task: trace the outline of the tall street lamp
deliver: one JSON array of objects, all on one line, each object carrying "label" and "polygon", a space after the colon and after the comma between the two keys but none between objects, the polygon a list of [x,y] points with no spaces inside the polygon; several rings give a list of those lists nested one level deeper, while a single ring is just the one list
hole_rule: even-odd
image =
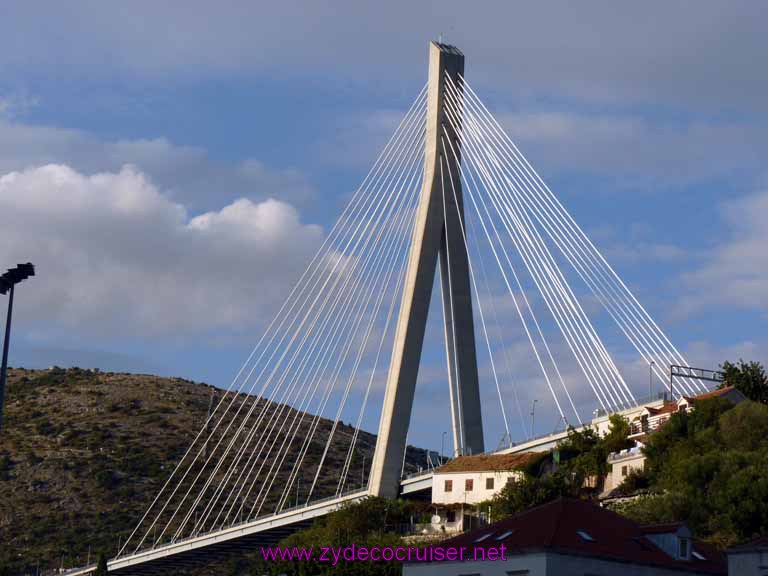
[{"label": "tall street lamp", "polygon": [[18,264],[16,268],[10,269],[0,277],[0,294],[4,294],[9,293],[8,309],[6,322],[5,337],[3,348],[2,365],[0,372],[0,429],[2,429],[2,422],[4,402],[9,344],[13,302],[14,292],[15,285],[30,277],[35,275],[35,271],[34,266],[30,263]]},{"label": "tall street lamp", "polygon": [[535,413],[536,403],[539,401],[535,398],[532,403],[532,409],[530,414],[531,416],[531,438],[535,438]]},{"label": "tall street lamp", "polygon": [[440,461],[440,465],[442,466],[444,462],[444,448],[445,440],[447,433],[446,431],[443,431],[441,437],[441,446]]}]

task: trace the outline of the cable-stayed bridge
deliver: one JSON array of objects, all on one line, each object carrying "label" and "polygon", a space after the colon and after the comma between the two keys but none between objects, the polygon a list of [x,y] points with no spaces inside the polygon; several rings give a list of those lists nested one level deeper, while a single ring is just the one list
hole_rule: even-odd
[{"label": "cable-stayed bridge", "polygon": [[[122,574],[170,573],[172,568],[227,554],[231,549],[272,542],[340,506],[373,495],[395,497],[400,493],[404,454],[435,279],[440,291],[454,455],[485,452],[480,381],[488,384],[497,399],[505,435],[511,437],[507,404],[513,405],[524,421],[517,389],[511,385],[514,361],[506,342],[513,320],[563,424],[579,424],[585,407],[612,413],[637,403],[636,394],[601,335],[603,326],[593,318],[599,308],[641,363],[664,382],[668,365],[686,365],[686,361],[509,137],[464,77],[464,56],[453,46],[431,43],[429,79],[229,387],[136,526],[109,564],[110,571]],[[379,424],[377,442],[366,483],[361,489],[350,477],[350,471],[359,469],[358,431],[372,419]],[[354,429],[335,466],[328,464],[345,419]],[[680,378],[675,392],[694,395],[706,389],[696,378]],[[327,437],[318,434],[320,418],[333,422]],[[568,373],[563,368],[563,354],[575,369]],[[488,359],[484,372],[478,370],[478,357]],[[245,393],[254,401],[237,401]],[[72,572],[85,575],[92,567]]]}]

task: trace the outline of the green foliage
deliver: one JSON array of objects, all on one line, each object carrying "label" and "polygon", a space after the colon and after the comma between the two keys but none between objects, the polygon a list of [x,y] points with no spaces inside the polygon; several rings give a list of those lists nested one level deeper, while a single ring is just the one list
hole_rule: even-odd
[{"label": "green foliage", "polygon": [[640,491],[649,489],[651,485],[651,479],[648,473],[645,470],[633,469],[627,474],[622,482],[616,489],[616,494],[623,496],[634,495]]},{"label": "green foliage", "polygon": [[[63,554],[66,563],[83,564],[90,550],[113,551],[120,538],[129,535],[206,419],[213,390],[215,403],[221,395],[217,389],[187,381],[143,375],[106,373],[75,369],[29,370],[10,369],[8,375],[8,399],[5,424],[0,439],[0,479],[0,513],[0,566],[7,567],[12,575],[27,574],[38,562],[46,574],[59,565]],[[318,499],[336,492],[337,473],[347,455],[348,442],[336,432],[314,492]],[[369,463],[376,437],[360,430],[358,449],[351,464],[350,478],[361,478],[362,457]],[[422,511],[395,506],[388,510],[387,523],[407,522],[412,513],[416,522],[423,521]],[[212,566],[191,572],[185,569],[173,570],[176,576],[227,574],[226,562],[214,560]],[[405,470],[410,471],[426,464],[426,452],[408,447]],[[327,435],[333,423],[320,418],[317,435]],[[324,443],[312,443],[316,454],[322,453]],[[295,456],[301,445],[297,440],[290,449]],[[301,479],[302,498],[307,484]],[[309,424],[298,433],[303,436],[309,428]]]},{"label": "green foliage", "polygon": [[13,463],[8,453],[4,452],[5,453],[0,454],[0,480],[6,480],[10,479],[10,471],[12,467]]},{"label": "green foliage", "polygon": [[103,489],[110,490],[114,489],[117,485],[119,483],[119,479],[115,475],[114,471],[106,469],[101,469],[96,472],[94,478],[98,486]]},{"label": "green foliage", "polygon": [[746,401],[731,409],[727,402],[715,399],[699,402],[690,414],[678,413],[658,432],[651,437],[646,448],[646,469],[655,495],[626,506],[624,512],[640,521],[660,521],[675,520],[687,522],[696,533],[720,545],[729,545],[768,531],[768,405]]},{"label": "green foliage", "polygon": [[529,476],[539,476],[545,463],[551,459],[551,453],[547,452],[541,452],[530,459],[524,466],[522,471]]},{"label": "green foliage", "polygon": [[644,449],[644,453],[646,457],[645,468],[653,479],[658,477],[662,469],[672,456],[672,450],[682,441],[694,435],[698,432],[712,431],[720,416],[732,408],[732,404],[721,397],[697,402],[694,410],[689,412],[675,412],[662,427],[651,436]]},{"label": "green foliage", "polygon": [[552,453],[545,453],[532,459],[525,468],[521,479],[511,480],[491,502],[494,511],[502,516],[512,515],[531,507],[563,497],[588,497],[600,489],[608,472],[607,454],[632,446],[628,436],[630,428],[628,421],[619,415],[613,415],[610,419],[609,432],[601,438],[596,430],[591,428],[580,430],[571,429],[566,439],[561,442],[557,448],[560,464],[551,466],[548,471],[544,463],[552,458]]},{"label": "green foliage", "polygon": [[515,514],[533,506],[539,505],[563,497],[577,497],[581,492],[581,485],[583,481],[583,476],[572,474],[562,468],[556,472],[539,477],[524,474],[520,479],[511,479],[502,490],[492,501],[494,516],[504,517]]},{"label": "green foliage", "polygon": [[102,552],[99,556],[96,570],[93,574],[96,576],[108,576],[108,568],[106,556]]},{"label": "green foliage", "polygon": [[[284,547],[303,547],[318,550],[322,547],[346,547],[353,544],[357,547],[396,547],[404,545],[399,536],[386,532],[386,526],[407,521],[411,515],[420,513],[422,507],[417,503],[405,501],[394,501],[372,497],[361,502],[346,506],[318,521],[313,527],[299,532],[283,540],[280,545]],[[241,565],[237,574],[289,574],[298,576],[323,575],[374,576],[400,576],[402,564],[396,561],[386,562],[341,562],[334,566],[324,562],[282,562],[264,563],[260,554],[254,558],[249,571]]]},{"label": "green foliage", "polygon": [[768,377],[762,364],[756,361],[746,362],[743,360],[739,360],[738,365],[727,361],[722,364],[720,368],[724,375],[724,381],[720,387],[733,386],[740,391],[748,398],[754,401],[764,404],[768,404]]},{"label": "green foliage", "polygon": [[609,417],[609,431],[607,435],[602,438],[603,447],[609,452],[607,453],[618,452],[625,449],[631,448],[634,444],[628,437],[630,433],[630,424],[628,420],[619,414],[614,414]]}]

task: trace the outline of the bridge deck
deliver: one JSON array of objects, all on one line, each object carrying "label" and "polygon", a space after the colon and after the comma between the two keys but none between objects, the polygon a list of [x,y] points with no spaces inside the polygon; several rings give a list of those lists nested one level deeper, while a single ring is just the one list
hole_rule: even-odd
[{"label": "bridge deck", "polygon": [[[327,514],[348,503],[359,501],[368,496],[368,490],[351,493],[337,498],[293,509],[220,530],[116,558],[108,562],[109,572],[126,576],[173,573],[175,569],[197,565],[220,557],[225,558],[232,550],[251,549],[257,546],[275,544],[283,538],[301,528],[308,526],[316,518]],[[67,572],[68,576],[85,576],[93,573],[95,565]]]}]

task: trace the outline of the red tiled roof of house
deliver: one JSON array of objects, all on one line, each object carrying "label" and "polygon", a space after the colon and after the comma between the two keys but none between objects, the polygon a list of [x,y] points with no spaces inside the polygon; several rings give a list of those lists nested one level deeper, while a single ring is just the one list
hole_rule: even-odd
[{"label": "red tiled roof of house", "polygon": [[662,407],[658,408],[647,406],[646,408],[651,415],[658,415],[668,413],[673,413],[678,410],[678,406],[677,402],[667,402]]},{"label": "red tiled roof of house", "polygon": [[686,397],[687,400],[692,401],[696,401],[709,399],[718,397],[726,395],[735,389],[733,386],[728,386],[723,388],[714,390],[703,394],[698,395],[694,397]]},{"label": "red tiled roof of house", "polygon": [[[563,499],[536,507],[482,529],[476,530],[442,542],[441,547],[463,546],[470,550],[476,547],[488,548],[506,545],[506,555],[545,550],[559,553],[593,557],[638,564],[697,571],[701,573],[725,575],[727,571],[725,557],[719,552],[695,541],[692,549],[703,556],[704,561],[694,557],[689,561],[677,560],[666,553],[645,536],[642,527],[632,521],[613,512],[587,501],[570,499]],[[581,536],[578,532],[583,532],[587,537]]]},{"label": "red tiled roof of house", "polygon": [[644,534],[657,534],[674,533],[684,524],[680,522],[671,522],[669,523],[663,523],[648,525],[643,525],[641,528]]},{"label": "red tiled roof of house", "polygon": [[521,470],[532,458],[541,456],[541,453],[527,452],[514,454],[494,454],[467,456],[461,456],[454,459],[435,470],[435,474],[440,474],[464,472],[479,472]]}]

